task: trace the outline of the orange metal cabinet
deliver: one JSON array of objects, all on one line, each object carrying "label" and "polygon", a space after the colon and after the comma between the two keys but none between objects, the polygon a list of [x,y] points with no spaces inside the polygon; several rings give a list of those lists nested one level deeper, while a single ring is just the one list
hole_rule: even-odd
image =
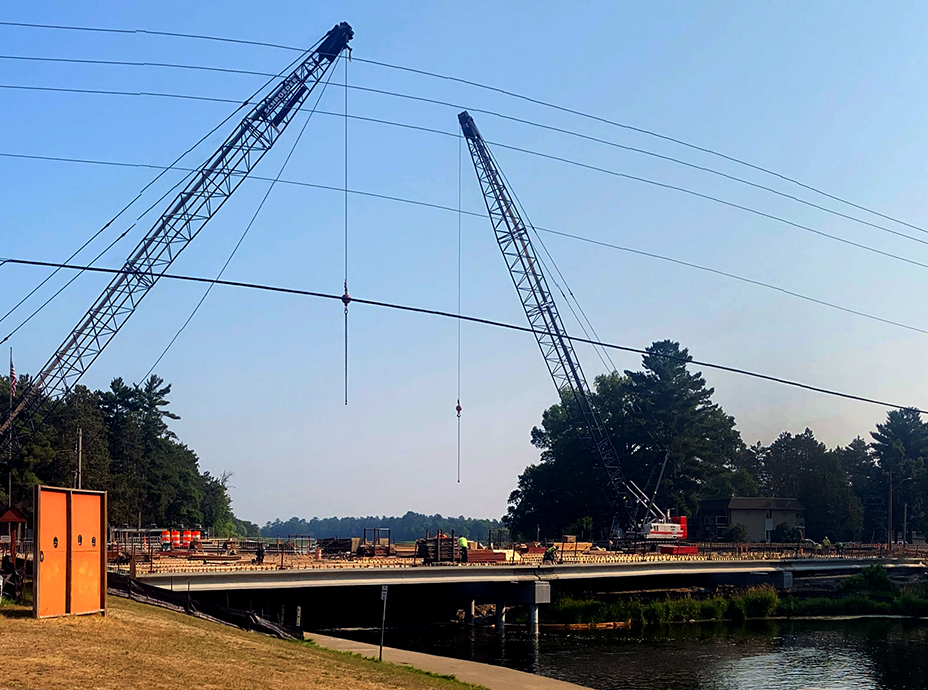
[{"label": "orange metal cabinet", "polygon": [[104,525],[100,518],[104,513],[105,496],[100,494],[87,494],[75,492],[71,495],[70,518],[70,537],[71,553],[69,587],[70,600],[69,613],[76,614],[98,612],[102,610],[101,590],[105,592],[105,544]]},{"label": "orange metal cabinet", "polygon": [[37,617],[55,616],[67,614],[68,575],[68,492],[41,487],[38,490],[35,545],[38,550],[35,562],[36,573],[35,608]]},{"label": "orange metal cabinet", "polygon": [[35,592],[34,615],[39,618],[72,614],[106,613],[106,493],[48,487],[36,487],[35,500]]}]

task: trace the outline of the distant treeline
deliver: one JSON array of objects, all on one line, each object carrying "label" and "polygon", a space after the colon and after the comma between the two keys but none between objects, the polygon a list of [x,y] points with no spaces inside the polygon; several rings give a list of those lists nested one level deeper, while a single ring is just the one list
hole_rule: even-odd
[{"label": "distant treeline", "polygon": [[401,517],[389,517],[385,516],[313,518],[309,520],[293,517],[284,522],[279,519],[265,524],[261,531],[261,537],[286,537],[290,535],[307,535],[317,538],[338,537],[345,538],[362,536],[365,528],[387,527],[391,529],[391,538],[397,542],[412,541],[425,535],[426,531],[433,535],[440,529],[447,534],[461,535],[473,540],[486,541],[490,531],[504,527],[499,520],[468,518],[463,516],[453,517],[445,517],[439,514],[427,515],[410,511]]}]

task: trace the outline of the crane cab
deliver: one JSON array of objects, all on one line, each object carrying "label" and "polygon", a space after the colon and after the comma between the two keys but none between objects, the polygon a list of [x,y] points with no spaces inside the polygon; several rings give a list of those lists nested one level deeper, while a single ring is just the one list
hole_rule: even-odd
[{"label": "crane cab", "polygon": [[652,541],[657,540],[685,540],[687,537],[687,516],[671,516],[665,519],[659,517],[653,520],[647,522],[642,526],[641,535],[643,539]]}]

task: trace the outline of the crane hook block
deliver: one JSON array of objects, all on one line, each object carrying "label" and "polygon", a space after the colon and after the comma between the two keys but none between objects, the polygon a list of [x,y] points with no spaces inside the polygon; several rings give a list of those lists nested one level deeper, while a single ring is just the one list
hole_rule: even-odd
[{"label": "crane hook block", "polygon": [[460,403],[460,401],[458,401],[456,406],[455,408],[457,415],[457,417],[460,417],[463,409]]}]

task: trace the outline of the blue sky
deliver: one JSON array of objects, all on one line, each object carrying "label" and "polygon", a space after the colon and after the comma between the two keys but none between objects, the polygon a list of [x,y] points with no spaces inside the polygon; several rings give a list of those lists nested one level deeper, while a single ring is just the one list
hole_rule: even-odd
[{"label": "blue sky", "polygon": [[[299,46],[312,44],[339,20],[354,26],[353,55],[482,82],[723,151],[917,225],[924,220],[926,56],[923,6],[832,3],[676,3],[658,7],[613,3],[278,3],[257,12],[253,3],[163,4],[45,3],[7,8],[3,20],[213,35]],[[421,512],[499,517],[519,472],[537,457],[528,436],[556,395],[531,336],[464,324],[462,482],[455,482],[456,327],[452,321],[352,306],[350,406],[342,405],[342,305],[218,287],[156,371],[172,384],[177,431],[212,473],[231,470],[236,513],[261,523],[274,517]],[[602,339],[639,348],[664,337],[678,340],[698,358],[924,408],[924,335],[866,320],[715,275],[548,235],[546,244]],[[919,296],[926,270],[691,196],[499,148],[495,155],[535,224],[717,268],[918,327],[928,327],[928,310]],[[1,89],[2,152],[166,165],[229,114],[231,104],[142,96],[124,97]],[[0,158],[3,256],[61,261],[107,221],[154,176],[153,170]],[[349,200],[349,283],[354,296],[454,311],[457,301],[457,214],[354,195]],[[224,277],[336,293],[343,281],[344,198],[336,192],[278,184]],[[475,112],[484,138],[713,195],[915,260],[928,263],[926,247],[723,179],[629,152]],[[353,121],[349,125],[348,175],[350,188],[456,207],[459,171],[457,138]],[[192,64],[278,73],[294,58],[285,50],[151,35],[58,31],[0,26],[0,54]],[[670,143],[475,88],[353,61],[348,82],[503,113],[711,166],[851,214],[866,215],[769,176]],[[749,444],[810,426],[828,445],[845,444],[883,419],[886,410],[707,370],[703,372]],[[243,100],[264,82],[262,77],[162,68],[0,60],[2,84],[191,94]],[[200,297],[201,288],[161,282],[82,382],[97,389],[115,376],[140,381]],[[525,321],[486,218],[462,218],[463,312],[515,323]],[[104,276],[84,276],[12,339],[18,371],[37,371],[105,286]],[[247,181],[171,268],[178,273],[215,276],[266,191],[266,182]],[[338,187],[344,177],[343,119],[319,113],[309,124],[283,178]],[[438,129],[457,135],[457,109],[351,90],[349,113]],[[169,173],[81,256],[89,260],[177,180]],[[11,305],[46,274],[36,268],[0,267],[2,304]],[[160,212],[162,203],[99,262],[119,266]],[[255,173],[275,176],[303,119],[292,125]],[[483,211],[472,166],[464,151],[463,208]],[[322,95],[321,110],[342,112],[344,90],[333,85]],[[200,165],[229,130],[224,128],[184,160]],[[591,349],[578,349],[589,378],[604,371]],[[636,355],[612,354],[617,368],[639,368]],[[5,335],[26,310],[0,324]],[[919,230],[891,225],[923,240]],[[43,296],[66,280],[58,275]]]}]

